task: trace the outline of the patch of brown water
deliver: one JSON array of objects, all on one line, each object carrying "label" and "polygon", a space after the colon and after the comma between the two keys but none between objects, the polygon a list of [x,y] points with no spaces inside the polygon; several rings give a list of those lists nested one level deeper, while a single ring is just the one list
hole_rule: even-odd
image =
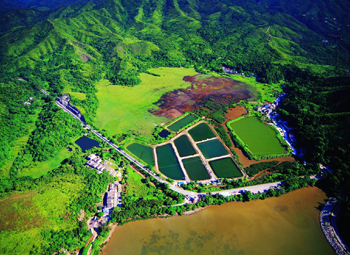
[{"label": "patch of brown water", "polygon": [[246,203],[240,202],[235,202],[217,206],[212,206],[193,215],[163,219],[153,219],[129,223],[116,229],[110,241],[103,250],[103,254],[107,255],[128,254],[237,254],[283,254],[287,255],[312,254],[323,255],[334,253],[324,236],[319,224],[319,205],[323,203],[326,198],[325,194],[317,188],[305,188],[287,194],[277,198],[269,198],[265,200],[257,200]]}]

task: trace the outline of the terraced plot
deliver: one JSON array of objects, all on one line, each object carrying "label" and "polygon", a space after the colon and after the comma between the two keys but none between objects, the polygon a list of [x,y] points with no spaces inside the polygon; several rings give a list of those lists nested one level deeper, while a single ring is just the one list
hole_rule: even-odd
[{"label": "terraced plot", "polygon": [[193,115],[190,114],[186,116],[177,121],[169,126],[167,127],[172,131],[176,132],[178,131],[192,122],[198,118]]},{"label": "terraced plot", "polygon": [[215,139],[216,140],[211,140],[206,142],[198,143],[197,145],[205,157],[206,158],[208,159],[225,155],[229,154],[225,147],[223,145],[219,140]]},{"label": "terraced plot", "polygon": [[154,166],[155,164],[154,156],[153,152],[153,148],[143,145],[137,143],[133,143],[127,146],[127,150],[128,150],[133,154],[148,164]]},{"label": "terraced plot", "polygon": [[189,133],[196,142],[204,140],[215,137],[216,136],[209,126],[205,123],[202,123],[193,128],[188,131]]},{"label": "terraced plot", "polygon": [[202,163],[201,159],[198,157],[193,157],[195,158],[190,158],[182,160],[183,163],[188,175],[190,179],[194,181],[201,180],[209,179],[210,177],[205,167]]},{"label": "terraced plot", "polygon": [[192,155],[196,154],[196,152],[191,143],[186,135],[182,135],[174,141],[174,143],[178,151],[180,156],[183,157]]},{"label": "terraced plot", "polygon": [[209,163],[216,176],[219,178],[235,178],[242,177],[242,173],[231,158],[226,158],[222,159],[216,160],[209,162]]},{"label": "terraced plot", "polygon": [[179,180],[180,180],[184,179],[184,175],[181,168],[176,155],[173,149],[171,144],[167,144],[167,145],[160,146],[156,148],[158,167],[161,173],[162,173],[172,179]]},{"label": "terraced plot", "polygon": [[283,147],[280,143],[276,136],[276,131],[269,126],[260,122],[256,117],[249,117],[230,123],[230,126],[241,140],[245,143],[253,154],[258,155],[262,155],[281,154],[285,153],[285,149]]}]

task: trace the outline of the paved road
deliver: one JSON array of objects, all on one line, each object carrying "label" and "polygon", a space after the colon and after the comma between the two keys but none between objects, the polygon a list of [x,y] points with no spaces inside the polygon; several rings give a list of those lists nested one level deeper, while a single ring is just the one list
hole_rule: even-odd
[{"label": "paved road", "polygon": [[[142,169],[162,183],[168,184],[171,189],[186,196],[193,196],[204,195],[207,193],[200,193],[184,190],[179,187],[169,183],[161,178],[160,177],[123,150],[105,137],[94,129],[90,129],[94,134],[107,143],[119,153],[126,157],[130,162],[132,162],[137,166]],[[278,187],[282,182],[273,182],[275,183],[270,183],[253,186],[237,188],[233,189],[211,192],[213,195],[220,194],[224,196],[228,196],[247,191],[249,191],[253,194],[266,191],[270,188],[274,187]],[[81,121],[79,117],[77,116],[58,101],[56,100],[55,102],[58,106],[78,120],[84,125],[87,125]],[[48,95],[48,93],[42,90],[45,95]],[[86,127],[90,128],[89,126]]]}]

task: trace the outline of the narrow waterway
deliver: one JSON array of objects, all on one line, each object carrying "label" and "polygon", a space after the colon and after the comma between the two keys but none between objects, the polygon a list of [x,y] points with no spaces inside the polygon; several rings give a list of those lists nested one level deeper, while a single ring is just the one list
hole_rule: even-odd
[{"label": "narrow waterway", "polygon": [[117,228],[113,234],[111,239],[103,251],[103,255],[132,254],[226,254],[279,254],[289,255],[314,254],[335,254],[324,236],[319,224],[319,206],[324,203],[326,196],[319,188],[304,188],[276,198],[246,202],[237,202],[211,207],[192,215],[162,219],[155,219],[133,222]]}]

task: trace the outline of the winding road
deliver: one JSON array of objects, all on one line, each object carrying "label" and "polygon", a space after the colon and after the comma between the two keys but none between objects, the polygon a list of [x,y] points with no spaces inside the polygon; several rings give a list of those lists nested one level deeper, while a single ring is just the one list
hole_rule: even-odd
[{"label": "winding road", "polygon": [[[184,190],[177,186],[169,183],[160,177],[138,161],[126,152],[102,135],[82,121],[79,116],[78,116],[67,108],[57,100],[55,100],[56,105],[80,121],[82,124],[84,126],[101,139],[107,143],[119,153],[126,157],[129,161],[133,163],[140,168],[145,171],[150,175],[157,179],[160,183],[168,184],[170,189],[174,191],[182,194],[186,196],[192,196],[205,195],[208,193],[200,193]],[[244,187],[227,190],[217,191],[211,192],[212,195],[220,194],[224,196],[231,196],[239,193],[243,193],[249,190],[252,194],[264,192],[271,188],[275,188],[279,186],[282,182],[272,182],[274,183],[269,183],[253,186]],[[50,95],[42,89],[41,88],[41,92],[46,95]]]}]

